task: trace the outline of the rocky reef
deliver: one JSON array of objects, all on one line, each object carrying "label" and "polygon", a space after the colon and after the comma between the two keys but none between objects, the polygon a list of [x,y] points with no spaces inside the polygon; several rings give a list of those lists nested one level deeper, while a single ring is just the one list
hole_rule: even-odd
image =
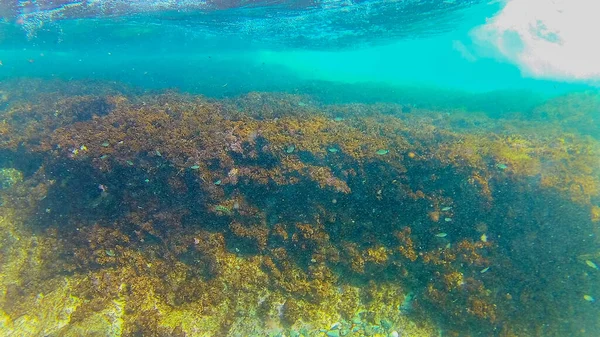
[{"label": "rocky reef", "polygon": [[241,97],[219,100],[174,92],[146,93],[102,83],[70,83],[22,79],[0,84],[4,99],[0,113],[0,267],[0,302],[2,335],[101,336],[437,336],[441,329],[451,336],[591,336],[600,329],[598,310],[592,299],[600,296],[600,272],[585,261],[600,261],[600,136],[599,124],[584,122],[598,117],[598,97],[588,93],[574,94],[549,101],[532,111],[497,115],[459,110],[434,111],[395,104],[323,104],[307,96],[278,93],[250,93]]}]

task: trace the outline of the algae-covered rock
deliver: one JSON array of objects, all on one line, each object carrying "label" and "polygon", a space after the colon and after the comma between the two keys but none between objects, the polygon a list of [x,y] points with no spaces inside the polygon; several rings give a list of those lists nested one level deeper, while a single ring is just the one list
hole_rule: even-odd
[{"label": "algae-covered rock", "polygon": [[20,171],[13,168],[4,168],[0,169],[0,190],[9,188],[15,184],[21,182],[23,179],[23,175]]}]

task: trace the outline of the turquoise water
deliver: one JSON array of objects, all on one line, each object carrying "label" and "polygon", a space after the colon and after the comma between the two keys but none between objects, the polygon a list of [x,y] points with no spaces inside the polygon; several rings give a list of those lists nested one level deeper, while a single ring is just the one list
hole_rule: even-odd
[{"label": "turquoise water", "polygon": [[330,85],[364,83],[381,86],[382,95],[373,99],[391,100],[402,88],[423,88],[429,90],[448,90],[475,93],[515,90],[533,91],[542,95],[556,95],[572,90],[586,89],[586,82],[525,78],[518,66],[495,56],[490,47],[478,47],[471,31],[502,10],[502,4],[489,4],[484,1],[415,1],[385,2],[371,1],[352,3],[337,1],[318,3],[283,3],[272,5],[260,2],[238,3],[232,2],[222,6],[206,3],[204,12],[190,4],[166,5],[159,2],[134,3],[114,1],[103,2],[102,9],[96,8],[100,2],[66,2],[61,6],[55,1],[44,10],[44,1],[35,1],[30,6],[18,1],[20,7],[5,11],[5,20],[1,27],[2,57],[1,78],[24,76],[70,79],[98,79],[119,81],[146,88],[172,88],[215,96],[227,96],[256,90],[303,91],[324,81]]},{"label": "turquoise water", "polygon": [[595,47],[594,1],[502,0],[231,1],[17,0],[0,2],[0,335],[29,336],[600,336],[600,101],[600,56]]}]

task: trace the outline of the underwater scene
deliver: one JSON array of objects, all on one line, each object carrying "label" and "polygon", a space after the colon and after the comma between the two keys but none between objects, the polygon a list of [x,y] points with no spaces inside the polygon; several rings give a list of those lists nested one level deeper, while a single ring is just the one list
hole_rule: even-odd
[{"label": "underwater scene", "polygon": [[343,337],[600,336],[600,61],[597,42],[599,4],[594,0],[146,0],[1,0],[0,11],[0,336],[188,336]]}]

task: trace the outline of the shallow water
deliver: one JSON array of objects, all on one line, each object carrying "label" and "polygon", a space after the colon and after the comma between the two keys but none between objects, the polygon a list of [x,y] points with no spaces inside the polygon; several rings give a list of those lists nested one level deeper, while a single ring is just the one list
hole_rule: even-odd
[{"label": "shallow water", "polygon": [[558,19],[534,7],[526,18],[516,17],[512,28],[504,30],[507,15],[524,1],[286,1],[266,2],[112,1],[13,1],[0,4],[0,188],[0,331],[7,336],[595,336],[600,332],[596,299],[600,297],[600,123],[596,71],[583,59],[539,58],[536,48],[552,46],[554,54],[571,55],[573,30],[563,24],[575,10],[560,7]]}]

